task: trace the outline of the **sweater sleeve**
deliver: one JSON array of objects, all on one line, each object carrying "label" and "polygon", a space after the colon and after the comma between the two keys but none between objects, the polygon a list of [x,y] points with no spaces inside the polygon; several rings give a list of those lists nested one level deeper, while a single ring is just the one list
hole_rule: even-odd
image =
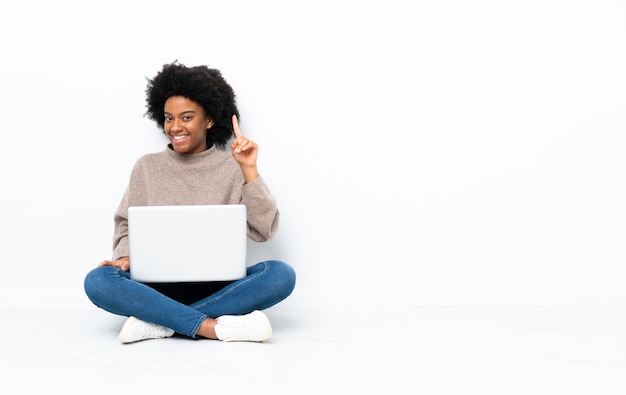
[{"label": "sweater sleeve", "polygon": [[114,215],[114,224],[113,247],[113,254],[112,259],[115,260],[129,255],[128,236],[128,228],[127,215],[129,203],[129,190],[127,189],[123,196],[121,201]]},{"label": "sweater sleeve", "polygon": [[280,214],[275,199],[261,176],[242,187],[242,204],[246,205],[248,228],[248,237],[254,241],[261,242],[269,241],[275,234],[278,228]]}]

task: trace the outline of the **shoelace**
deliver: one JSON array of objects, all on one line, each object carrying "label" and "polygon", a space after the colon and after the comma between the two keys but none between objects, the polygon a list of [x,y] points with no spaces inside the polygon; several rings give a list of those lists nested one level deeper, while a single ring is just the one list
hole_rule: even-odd
[{"label": "shoelace", "polygon": [[144,328],[143,332],[143,336],[144,338],[149,337],[149,338],[158,337],[165,337],[168,333],[168,329],[162,326],[150,323],[144,322],[143,321]]}]

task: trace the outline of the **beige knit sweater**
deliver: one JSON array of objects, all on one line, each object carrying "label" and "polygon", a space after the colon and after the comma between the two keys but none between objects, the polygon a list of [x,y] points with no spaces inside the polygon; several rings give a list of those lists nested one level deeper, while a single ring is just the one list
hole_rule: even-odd
[{"label": "beige knit sweater", "polygon": [[142,156],[136,163],[131,173],[129,184],[115,213],[114,219],[113,260],[129,255],[128,242],[127,209],[131,206],[162,205],[229,204],[244,204],[247,210],[248,238],[260,242],[270,240],[274,235],[279,225],[279,213],[275,201],[263,179],[259,177],[246,185],[240,166],[228,151],[221,151],[214,146],[204,152],[193,154],[180,154],[168,147],[163,151]]}]

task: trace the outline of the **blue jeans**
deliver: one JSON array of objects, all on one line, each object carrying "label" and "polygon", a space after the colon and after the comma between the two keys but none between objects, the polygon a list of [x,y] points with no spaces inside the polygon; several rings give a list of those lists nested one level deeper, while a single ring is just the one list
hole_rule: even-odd
[{"label": "blue jeans", "polygon": [[129,273],[112,266],[97,267],[88,273],[84,282],[85,291],[89,299],[97,306],[111,313],[124,316],[134,316],[145,321],[165,326],[181,334],[194,338],[200,326],[207,317],[214,318],[227,314],[238,315],[268,308],[288,297],[294,289],[296,276],[292,267],[281,261],[270,260],[262,262],[248,268],[246,277],[231,283],[214,293],[189,305],[177,301],[147,285],[130,279]]}]

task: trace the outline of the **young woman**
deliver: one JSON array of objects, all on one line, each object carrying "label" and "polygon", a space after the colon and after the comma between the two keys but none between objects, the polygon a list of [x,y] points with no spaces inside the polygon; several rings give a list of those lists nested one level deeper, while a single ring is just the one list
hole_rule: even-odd
[{"label": "young woman", "polygon": [[[234,92],[218,70],[204,66],[188,67],[175,62],[167,65],[147,84],[147,116],[161,127],[170,142],[164,151],[145,155],[136,162],[131,174],[129,184],[114,215],[113,258],[102,262],[86,276],[84,285],[87,296],[97,306],[111,313],[128,317],[119,335],[120,342],[127,343],[148,339],[169,337],[176,333],[193,338],[219,339],[225,341],[264,341],[270,338],[272,331],[270,322],[262,310],[274,305],[290,295],[295,285],[295,272],[288,264],[273,259],[249,267],[245,278],[231,282],[179,283],[146,284],[131,280],[129,274],[132,269],[128,248],[127,211],[129,206],[217,204],[245,204],[247,211],[247,232],[250,239],[261,242],[271,239],[278,228],[279,214],[275,201],[257,168],[258,145],[241,134]],[[225,149],[232,138],[229,152]]]}]

